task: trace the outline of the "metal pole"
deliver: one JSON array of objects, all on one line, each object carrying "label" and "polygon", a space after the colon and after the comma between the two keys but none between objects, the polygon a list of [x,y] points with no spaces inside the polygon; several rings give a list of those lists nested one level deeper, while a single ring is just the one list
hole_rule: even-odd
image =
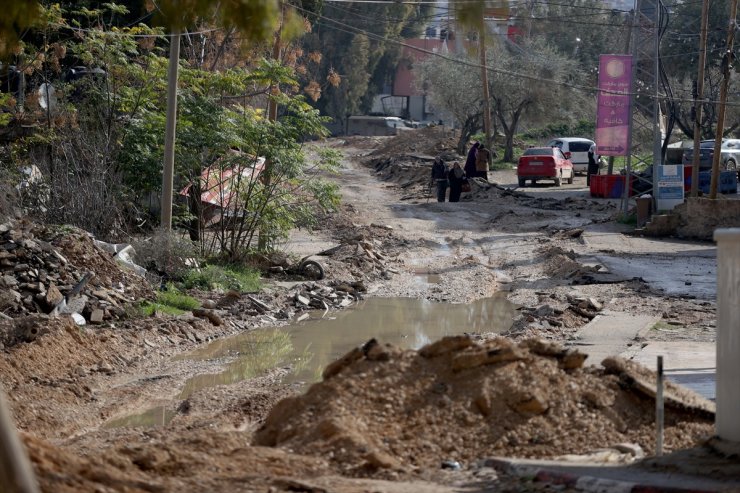
[{"label": "metal pole", "polygon": [[659,167],[662,166],[662,136],[660,126],[660,101],[659,97],[660,63],[660,34],[662,18],[662,0],[656,0],[654,5],[655,11],[655,21],[654,28],[655,32],[654,43],[654,96],[655,98],[653,106],[653,172],[652,176],[653,186],[653,198],[654,210],[658,211],[658,185]]},{"label": "metal pole", "polygon": [[[634,115],[636,106],[635,87],[636,87],[635,80],[637,76],[636,66],[639,59],[639,42],[635,39],[632,44],[632,60],[630,88],[630,115],[628,129],[625,171],[625,185],[623,189],[622,204],[622,213],[626,216],[629,209],[631,167],[632,145],[632,139]],[[635,30],[632,29],[639,17],[639,9],[641,0],[635,0],[635,5],[630,23],[627,46],[629,46],[629,40],[632,36],[639,37],[639,29]]]},{"label": "metal pole", "polygon": [[700,44],[700,53],[697,82],[697,88],[695,108],[695,115],[693,145],[691,184],[690,197],[698,197],[698,188],[700,156],[701,126],[701,118],[703,105],[704,91],[704,76],[706,60],[706,51],[708,28],[708,16],[709,0],[703,0],[701,19]]},{"label": "metal pole", "polygon": [[490,99],[488,83],[485,38],[485,20],[482,14],[479,35],[479,51],[481,67],[482,88],[483,96],[484,125],[485,137],[485,144],[489,151],[492,152],[491,133],[491,122]]},{"label": "metal pole", "polygon": [[740,386],[737,379],[740,374],[740,305],[740,228],[717,229],[713,235],[717,245],[717,324],[716,351],[717,362],[715,430],[720,439],[736,442],[740,442]]},{"label": "metal pole", "polygon": [[664,398],[663,393],[664,381],[663,356],[657,356],[657,363],[656,416],[656,456],[662,456],[663,452],[664,430]]},{"label": "metal pole", "polygon": [[728,87],[731,75],[730,70],[732,63],[734,38],[737,27],[736,17],[738,0],[733,0],[730,11],[728,35],[727,38],[727,48],[722,62],[723,78],[720,89],[720,95],[717,128],[715,134],[714,151],[710,189],[710,199],[716,199],[719,177],[719,164],[721,157],[721,145],[724,128],[725,112]]},{"label": "metal pole", "polygon": [[177,92],[180,46],[180,33],[178,32],[171,37],[170,46],[168,72],[168,86],[165,142],[163,172],[161,207],[161,227],[167,230],[171,230],[172,224],[172,207],[175,147],[177,112]]}]

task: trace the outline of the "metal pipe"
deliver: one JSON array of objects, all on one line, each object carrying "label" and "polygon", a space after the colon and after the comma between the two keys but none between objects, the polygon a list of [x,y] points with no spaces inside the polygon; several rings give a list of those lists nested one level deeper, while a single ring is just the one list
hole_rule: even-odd
[{"label": "metal pipe", "polygon": [[656,406],[656,456],[662,456],[663,452],[664,430],[664,381],[663,356],[657,356],[657,373]]}]

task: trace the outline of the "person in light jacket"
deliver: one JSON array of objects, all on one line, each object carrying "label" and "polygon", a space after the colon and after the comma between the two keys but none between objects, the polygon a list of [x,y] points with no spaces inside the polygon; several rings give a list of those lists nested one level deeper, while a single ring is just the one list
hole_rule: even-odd
[{"label": "person in light jacket", "polygon": [[476,159],[476,176],[488,180],[488,172],[491,160],[491,153],[485,145],[481,143],[478,149]]}]

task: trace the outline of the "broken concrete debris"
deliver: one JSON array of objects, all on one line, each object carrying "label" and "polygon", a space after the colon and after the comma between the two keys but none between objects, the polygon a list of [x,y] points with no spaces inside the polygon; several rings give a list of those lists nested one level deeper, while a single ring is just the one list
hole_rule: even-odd
[{"label": "broken concrete debris", "polygon": [[0,310],[7,316],[14,318],[34,313],[71,315],[79,325],[86,322],[99,323],[125,315],[125,305],[152,292],[143,277],[127,274],[113,259],[114,253],[126,252],[125,248],[117,250],[118,245],[110,245],[114,249],[99,247],[104,242],[96,242],[85,232],[52,230],[24,220],[5,222],[0,229],[0,292]]}]

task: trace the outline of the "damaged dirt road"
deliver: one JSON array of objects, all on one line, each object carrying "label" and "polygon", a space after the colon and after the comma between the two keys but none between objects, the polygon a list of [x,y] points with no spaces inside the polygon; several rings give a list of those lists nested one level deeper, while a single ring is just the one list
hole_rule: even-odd
[{"label": "damaged dirt road", "polygon": [[[311,283],[274,275],[260,294],[194,293],[211,311],[211,317],[131,318],[97,300],[106,316],[101,324],[79,327],[69,318],[19,317],[2,322],[5,348],[0,359],[0,377],[43,492],[295,491],[376,492],[527,491],[541,487],[486,466],[489,456],[543,458],[606,452],[610,461],[627,463],[653,451],[654,392],[651,371],[616,357],[604,363],[585,358],[590,327],[611,317],[631,317],[645,326],[603,348],[609,355],[639,350],[647,341],[685,339],[700,343],[714,341],[713,245],[685,242],[661,242],[621,234],[629,228],[615,223],[618,204],[589,199],[581,183],[550,196],[549,189],[515,190],[512,172],[490,173],[490,183],[474,182],[472,192],[458,204],[428,201],[429,156],[451,152],[446,138],[419,132],[413,141],[379,138],[329,142],[348,158],[338,179],[344,199],[341,211],[326,217],[320,230],[297,232],[288,247],[299,256],[328,251],[321,259],[329,278]],[[669,451],[690,448],[712,433],[712,403],[672,385],[667,400],[666,447]],[[319,336],[305,330],[322,320],[294,322],[309,311],[314,318],[336,319],[326,353],[318,356]],[[342,317],[351,312],[385,330],[380,335],[358,331],[359,322]],[[426,299],[421,307],[371,305],[370,300]],[[406,332],[393,326],[413,309],[423,323]],[[143,280],[118,290],[131,301],[147,293]],[[671,268],[661,276],[646,268],[657,258]],[[4,256],[6,272],[23,273],[18,260]],[[64,256],[64,243],[51,240],[47,243]],[[399,332],[391,347],[384,335]],[[373,336],[378,340],[347,352]],[[12,225],[2,234],[22,234]],[[313,363],[301,378],[290,377]]]}]

